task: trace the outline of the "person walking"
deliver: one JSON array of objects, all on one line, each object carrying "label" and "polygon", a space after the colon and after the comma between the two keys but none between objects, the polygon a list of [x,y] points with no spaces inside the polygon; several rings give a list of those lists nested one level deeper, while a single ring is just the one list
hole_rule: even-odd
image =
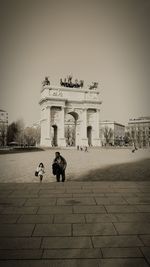
[{"label": "person walking", "polygon": [[62,182],[66,181],[65,180],[65,171],[67,164],[66,160],[65,159],[65,158],[60,155],[60,152],[56,152],[55,154],[55,158],[52,165],[53,173],[55,175],[56,175],[57,182],[60,182],[60,176],[62,176]]},{"label": "person walking", "polygon": [[136,146],[135,142],[133,142],[132,149],[132,153],[133,153],[137,150],[138,150]]},{"label": "person walking", "polygon": [[45,168],[43,163],[41,162],[37,168],[37,172],[36,170],[37,174],[37,176],[41,177],[40,178],[40,182],[42,182],[44,173],[45,173]]}]

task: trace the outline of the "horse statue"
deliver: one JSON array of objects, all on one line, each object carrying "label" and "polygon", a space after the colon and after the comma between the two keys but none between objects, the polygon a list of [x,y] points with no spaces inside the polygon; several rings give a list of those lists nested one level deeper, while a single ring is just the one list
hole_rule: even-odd
[{"label": "horse statue", "polygon": [[90,91],[91,90],[99,88],[98,87],[98,82],[92,82],[92,85],[89,86]]},{"label": "horse statue", "polygon": [[48,78],[49,78],[47,75],[42,83],[43,87],[44,86],[50,85],[50,82]]}]

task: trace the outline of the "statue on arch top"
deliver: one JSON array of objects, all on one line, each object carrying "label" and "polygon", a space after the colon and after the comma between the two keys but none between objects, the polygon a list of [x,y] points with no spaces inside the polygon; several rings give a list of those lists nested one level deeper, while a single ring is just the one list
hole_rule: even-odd
[{"label": "statue on arch top", "polygon": [[44,81],[42,81],[42,85],[45,86],[50,85],[49,77],[47,76],[46,75]]},{"label": "statue on arch top", "polygon": [[67,80],[65,77],[64,82],[61,77],[60,81],[60,85],[65,87],[74,88],[83,88],[84,84],[84,81],[82,80],[78,81],[78,79],[75,79],[74,83],[72,80],[72,77],[73,79],[72,75],[68,75],[70,76],[67,76]]},{"label": "statue on arch top", "polygon": [[91,82],[93,83],[89,86],[89,90],[97,89],[98,87],[98,82]]}]

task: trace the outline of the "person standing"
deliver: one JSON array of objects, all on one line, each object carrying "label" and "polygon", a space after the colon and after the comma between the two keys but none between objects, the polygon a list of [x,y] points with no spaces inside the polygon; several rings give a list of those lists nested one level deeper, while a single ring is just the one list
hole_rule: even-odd
[{"label": "person standing", "polygon": [[62,182],[66,181],[65,180],[65,171],[67,164],[66,160],[65,159],[65,158],[60,155],[60,152],[56,152],[55,154],[55,158],[52,165],[53,170],[53,174],[56,175],[57,182],[60,182],[60,176],[62,176]]}]

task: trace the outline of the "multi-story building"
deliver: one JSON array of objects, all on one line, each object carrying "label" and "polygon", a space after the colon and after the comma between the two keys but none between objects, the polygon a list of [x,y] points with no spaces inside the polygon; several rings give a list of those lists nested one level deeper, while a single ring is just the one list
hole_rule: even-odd
[{"label": "multi-story building", "polygon": [[135,119],[131,119],[129,120],[127,130],[129,131],[130,137],[133,143],[134,142],[137,146],[142,147],[149,147],[150,145],[150,116],[146,116],[148,117],[140,117]]},{"label": "multi-story building", "polygon": [[0,146],[5,146],[7,142],[7,137],[8,121],[8,113],[4,110],[0,109]]},{"label": "multi-story building", "polygon": [[102,145],[103,146],[107,144],[114,145],[123,145],[124,143],[125,130],[125,126],[121,124],[114,121],[101,121],[100,124],[100,137]]}]

